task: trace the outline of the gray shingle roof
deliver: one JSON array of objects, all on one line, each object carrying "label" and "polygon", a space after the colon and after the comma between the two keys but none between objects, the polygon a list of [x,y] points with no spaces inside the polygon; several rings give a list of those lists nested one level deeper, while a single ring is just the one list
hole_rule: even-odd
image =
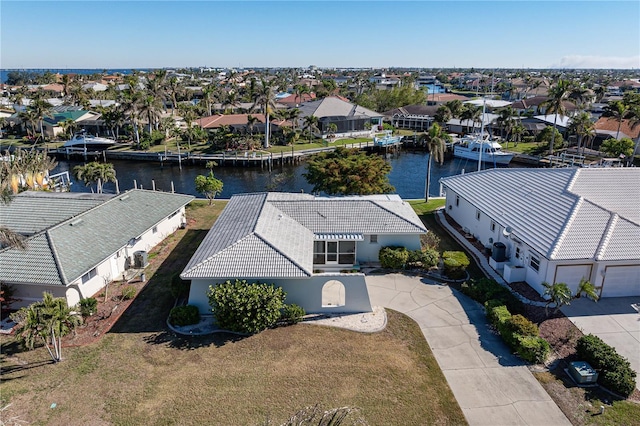
[{"label": "gray shingle roof", "polygon": [[[0,281],[31,283],[39,283],[43,280],[49,284],[66,285],[80,277],[127,244],[130,239],[138,237],[146,231],[191,201],[194,197],[186,195],[139,190],[131,190],[106,201],[45,230],[28,239],[26,251],[8,248],[0,251]],[[51,202],[49,198],[30,197],[25,199],[31,201],[34,210],[39,209],[44,202]],[[11,228],[11,223],[6,224]]]},{"label": "gray shingle roof", "polygon": [[413,210],[397,196],[383,196],[328,198],[315,197],[309,194],[258,193],[234,195],[185,268],[181,276],[186,279],[199,278],[224,278],[232,277],[277,278],[311,276],[313,268],[313,245],[315,234],[386,234],[396,233],[415,234],[427,231]]},{"label": "gray shingle roof", "polygon": [[497,169],[471,173],[440,179],[444,186],[451,189],[504,227],[509,226],[513,228],[514,234],[549,259],[586,259],[627,260],[640,259],[638,244],[640,240],[640,169],[634,168],[586,169]]},{"label": "gray shingle roof", "polygon": [[9,225],[13,231],[24,235],[32,235],[99,205],[111,197],[113,195],[105,195],[78,193],[55,193],[36,191],[29,191],[18,194],[9,204],[0,203],[0,223]]}]

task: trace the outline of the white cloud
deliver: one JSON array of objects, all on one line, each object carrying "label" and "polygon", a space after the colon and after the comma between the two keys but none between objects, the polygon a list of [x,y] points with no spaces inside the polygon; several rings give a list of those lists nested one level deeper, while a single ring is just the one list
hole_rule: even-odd
[{"label": "white cloud", "polygon": [[640,56],[617,57],[572,55],[561,57],[559,64],[552,65],[551,68],[565,68],[608,69],[636,69],[640,68]]}]

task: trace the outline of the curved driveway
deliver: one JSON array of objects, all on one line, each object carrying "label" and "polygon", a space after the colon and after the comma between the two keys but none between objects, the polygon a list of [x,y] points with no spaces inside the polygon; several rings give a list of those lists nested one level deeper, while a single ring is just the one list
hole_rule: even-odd
[{"label": "curved driveway", "polygon": [[469,424],[478,425],[571,425],[568,420],[520,359],[512,355],[501,339],[490,330],[483,311],[479,304],[447,286],[443,286],[425,278],[398,274],[365,276],[372,305],[382,306],[399,311],[413,318],[419,325]]}]

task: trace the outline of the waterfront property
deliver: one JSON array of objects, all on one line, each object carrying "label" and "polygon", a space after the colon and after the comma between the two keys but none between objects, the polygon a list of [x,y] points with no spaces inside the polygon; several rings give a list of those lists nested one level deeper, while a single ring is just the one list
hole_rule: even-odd
[{"label": "waterfront property", "polygon": [[0,250],[0,281],[14,287],[16,302],[13,307],[24,306],[41,299],[43,291],[51,292],[55,297],[65,297],[70,306],[76,305],[81,299],[93,296],[111,281],[120,278],[129,268],[142,267],[148,251],[185,223],[185,207],[194,197],[186,195],[137,190],[132,190],[116,195],[73,193],[25,192],[16,196],[9,205],[0,204],[0,215],[3,225],[26,237],[26,249],[6,247]]},{"label": "waterfront property", "polygon": [[507,282],[525,281],[540,293],[544,292],[543,282],[553,283],[564,282],[575,292],[581,279],[589,280],[597,287],[600,297],[640,296],[640,252],[637,245],[640,240],[640,168],[602,168],[566,169],[495,169],[444,178],[440,181],[446,192],[446,213],[460,225],[468,237],[480,241],[484,246],[493,250],[490,265],[501,274]]},{"label": "waterfront property", "polygon": [[369,134],[369,129],[366,127],[370,124],[372,129],[382,126],[382,122],[383,114],[368,109],[352,103],[341,97],[335,96],[330,96],[322,99],[318,99],[300,104],[299,109],[301,112],[299,120],[301,129],[304,125],[304,118],[311,115],[318,118],[318,127],[321,134],[325,135],[329,131],[329,127],[332,123],[336,125],[336,129],[335,133],[344,135],[355,134]]},{"label": "waterfront property", "polygon": [[271,283],[284,289],[287,294],[287,303],[295,303],[305,308],[306,312],[369,312],[371,308],[364,275],[358,272],[362,264],[377,264],[379,250],[386,246],[403,246],[411,250],[420,249],[420,236],[426,229],[410,205],[396,195],[380,195],[331,198],[291,193],[253,193],[234,195],[219,218],[209,232],[181,274],[182,279],[191,280],[189,303],[198,307],[201,313],[210,312],[207,297],[208,286],[228,280],[241,279]]}]

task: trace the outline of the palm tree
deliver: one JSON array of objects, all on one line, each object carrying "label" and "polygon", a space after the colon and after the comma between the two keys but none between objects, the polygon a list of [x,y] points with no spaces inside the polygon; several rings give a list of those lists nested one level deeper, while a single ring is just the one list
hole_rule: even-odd
[{"label": "palm tree", "polygon": [[515,116],[515,112],[512,107],[508,106],[499,110],[499,116],[497,120],[498,124],[501,128],[502,136],[504,139],[508,140],[510,134],[515,123],[514,116]]},{"label": "palm tree", "polygon": [[254,110],[259,107],[265,115],[265,136],[264,147],[265,149],[269,148],[269,142],[270,130],[269,117],[271,113],[270,108],[275,109],[275,97],[273,85],[268,81],[263,79],[260,86],[257,89],[255,95],[254,104],[250,110]]},{"label": "palm tree", "polygon": [[311,142],[311,138],[313,134],[314,131],[319,131],[318,125],[319,121],[318,117],[317,117],[313,115],[310,115],[304,118],[304,122],[303,129],[306,130],[309,137],[309,142]]},{"label": "palm tree", "polygon": [[430,153],[430,161],[432,156],[437,163],[443,164],[444,160],[445,143],[446,135],[445,131],[439,124],[435,123],[429,129],[426,139],[427,141],[427,146]]},{"label": "palm tree", "polygon": [[63,130],[63,134],[67,137],[72,138],[73,134],[77,128],[78,127],[76,122],[72,119],[67,119],[64,121],[59,123],[59,125]]},{"label": "palm tree", "polygon": [[38,90],[33,98],[29,107],[35,114],[38,119],[40,130],[40,134],[44,141],[44,137],[43,124],[44,118],[51,116],[52,108],[53,106],[45,99],[45,95],[42,90]]},{"label": "palm tree", "polygon": [[616,135],[616,139],[619,139],[620,132],[622,121],[630,116],[631,111],[631,107],[627,104],[622,101],[611,101],[606,107],[605,105],[603,116],[608,117],[614,117],[618,122],[618,126]]},{"label": "palm tree", "polygon": [[253,136],[253,132],[255,124],[260,120],[258,118],[254,116],[249,114],[247,117],[247,125],[250,132],[251,136]]},{"label": "palm tree", "polygon": [[62,358],[61,338],[71,332],[81,321],[80,317],[72,312],[64,298],[54,298],[51,293],[44,292],[42,301],[36,302],[12,315],[12,319],[17,322],[16,331],[16,338],[25,344],[28,349],[33,349],[38,340],[42,341],[54,362],[60,362]]},{"label": "palm tree", "polygon": [[182,86],[180,82],[176,76],[172,76],[167,82],[167,90],[171,99],[172,103],[172,114],[173,116],[177,107],[177,100],[179,95],[182,91]]},{"label": "palm tree", "polygon": [[570,81],[560,79],[557,84],[549,89],[548,95],[548,99],[540,105],[546,108],[545,114],[548,115],[551,113],[555,114],[554,121],[554,129],[551,140],[549,144],[549,154],[553,156],[554,149],[555,135],[557,128],[557,119],[559,114],[563,118],[566,114],[566,108],[565,103],[568,99],[573,89],[573,85]]},{"label": "palm tree", "polygon": [[91,183],[96,183],[96,193],[103,193],[103,184],[110,181],[115,183],[116,179],[116,172],[112,164],[108,163],[91,162],[84,165],[74,166],[73,173],[75,178],[84,182],[86,186],[90,186]]},{"label": "palm tree", "polygon": [[586,146],[587,142],[595,135],[595,129],[594,124],[591,120],[591,115],[587,112],[582,112],[573,118],[569,127],[569,131],[577,135],[578,137],[578,153],[582,145],[583,147],[583,152]]},{"label": "palm tree", "polygon": [[225,96],[221,106],[226,113],[226,107],[230,107],[229,108],[232,113],[234,109],[240,105],[240,101],[238,97],[238,92],[234,90],[230,90]]},{"label": "palm tree", "polygon": [[475,133],[475,125],[478,119],[482,119],[482,108],[477,106],[471,105],[467,105],[467,107],[462,111],[461,116],[462,120],[470,120],[472,123],[472,129],[471,134]]},{"label": "palm tree", "polygon": [[545,287],[544,296],[549,296],[549,298],[545,305],[545,312],[548,316],[548,309],[549,305],[554,304],[555,306],[555,314],[559,311],[561,307],[565,305],[569,305],[572,299],[572,295],[570,289],[566,283],[558,283],[550,284],[546,282],[541,283]]},{"label": "palm tree", "polygon": [[217,98],[217,90],[212,83],[208,85],[203,87],[202,91],[203,95],[201,102],[207,111],[208,116],[212,116],[212,107],[214,102]]},{"label": "palm tree", "polygon": [[29,108],[19,113],[19,117],[25,124],[25,128],[27,135],[31,137],[35,140],[35,136],[37,127],[38,117],[36,112]]}]

